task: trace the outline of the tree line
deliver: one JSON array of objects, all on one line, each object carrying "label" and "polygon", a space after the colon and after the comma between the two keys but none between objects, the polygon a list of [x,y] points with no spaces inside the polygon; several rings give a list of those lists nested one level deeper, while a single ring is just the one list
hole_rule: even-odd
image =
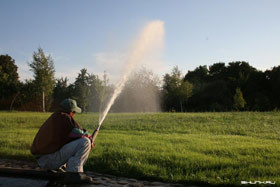
[{"label": "tree line", "polygon": [[[222,62],[216,63],[208,67],[206,66],[200,66],[192,71],[188,71],[182,79],[182,83],[188,83],[192,85],[192,93],[190,97],[184,101],[183,111],[231,111],[235,110],[258,111],[265,111],[278,110],[280,106],[280,66],[274,67],[270,70],[262,71],[250,66],[248,62],[240,61],[227,63],[228,65]],[[177,105],[166,105],[167,110],[173,109],[177,111],[181,110],[177,100]],[[172,72],[173,78],[174,76],[174,72]],[[175,103],[175,100],[171,102]]]},{"label": "tree line", "polygon": [[[222,61],[209,66],[200,66],[191,71],[189,71],[184,75],[176,65],[171,72],[164,75],[162,80],[150,70],[143,68],[136,72],[129,80],[126,84],[122,92],[115,102],[111,110],[114,112],[154,112],[165,111],[169,112],[222,111],[265,111],[278,110],[280,107],[280,66],[264,71],[260,71],[243,61],[237,61],[226,64]],[[26,80],[23,82],[19,81],[19,77],[15,60],[9,55],[0,55],[0,110],[41,111],[53,111],[57,109],[61,101],[66,98],[75,98],[84,112],[99,112],[103,110],[114,89],[115,85],[111,84],[105,71],[102,78],[97,75],[90,73],[84,68],[80,70],[74,82],[69,84],[67,77],[63,78],[55,79],[55,71],[54,62],[51,56],[45,54],[42,48],[38,48],[33,54],[32,61],[28,64],[33,74],[33,79]]]}]

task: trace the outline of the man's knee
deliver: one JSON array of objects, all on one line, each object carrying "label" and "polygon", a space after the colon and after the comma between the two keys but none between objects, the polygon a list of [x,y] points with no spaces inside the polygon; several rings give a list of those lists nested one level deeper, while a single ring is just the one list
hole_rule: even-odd
[{"label": "man's knee", "polygon": [[90,149],[91,145],[91,140],[89,138],[85,137],[81,138],[80,137],[80,141],[83,147],[89,147]]}]

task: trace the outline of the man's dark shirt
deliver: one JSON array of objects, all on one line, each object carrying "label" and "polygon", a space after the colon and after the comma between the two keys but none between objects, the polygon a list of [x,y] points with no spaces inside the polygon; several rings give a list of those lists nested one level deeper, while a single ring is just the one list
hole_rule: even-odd
[{"label": "man's dark shirt", "polygon": [[76,128],[81,129],[81,128],[77,122],[67,113],[65,113],[60,111],[52,114],[44,123],[39,130],[34,139],[31,149],[31,153],[35,155],[36,154],[38,155],[54,153],[58,150],[64,145],[77,138],[75,138],[68,136],[70,135],[73,128]]}]

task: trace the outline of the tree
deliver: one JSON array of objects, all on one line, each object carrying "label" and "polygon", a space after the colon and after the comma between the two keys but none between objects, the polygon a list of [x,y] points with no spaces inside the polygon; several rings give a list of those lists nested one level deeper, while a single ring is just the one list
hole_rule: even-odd
[{"label": "tree", "polygon": [[183,103],[186,103],[188,99],[192,96],[193,86],[190,82],[181,80],[181,83],[178,89],[178,96],[180,100],[180,107],[182,113],[183,111]]},{"label": "tree", "polygon": [[210,66],[209,67],[209,76],[211,77],[211,81],[220,80],[224,80],[226,76],[226,69],[227,69],[225,65],[225,63],[221,62],[217,63],[216,63]]},{"label": "tree", "polygon": [[56,84],[53,90],[53,95],[52,110],[54,110],[59,107],[59,105],[63,100],[67,98],[71,98],[72,92],[70,90],[71,87],[68,86],[68,81],[67,77],[64,78],[62,77],[56,80]]},{"label": "tree", "polygon": [[[101,110],[101,103],[106,96],[106,87],[107,82],[105,82],[99,79],[98,75],[90,74],[88,74],[87,82],[89,89],[89,103],[88,107],[87,107],[89,111],[98,112]],[[106,77],[106,75],[104,72],[104,76]],[[108,81],[107,78],[106,81]]]},{"label": "tree", "polygon": [[18,67],[16,66],[15,61],[13,58],[8,55],[0,55],[0,78],[1,84],[5,82],[8,83],[14,83],[12,84],[18,83],[18,79],[19,77],[17,71]]},{"label": "tree", "polygon": [[243,97],[243,94],[240,88],[236,88],[236,90],[233,100],[234,98],[234,102],[233,107],[237,110],[243,109],[245,107],[246,103],[246,102]]},{"label": "tree", "polygon": [[272,69],[265,72],[266,77],[268,85],[268,95],[270,99],[272,107],[271,109],[280,109],[280,96],[279,98],[280,92],[280,66],[276,66],[278,67],[273,67]]},{"label": "tree", "polygon": [[206,65],[202,66],[200,66],[196,68],[192,71],[188,71],[184,78],[184,81],[187,81],[193,84],[193,94],[195,94],[203,91],[206,85],[209,81],[210,76],[209,75],[209,71]]},{"label": "tree", "polygon": [[8,109],[8,106],[11,111],[16,98],[19,94],[20,86],[19,77],[17,71],[18,68],[15,63],[15,60],[13,59],[8,55],[0,55],[0,104],[2,109]]},{"label": "tree", "polygon": [[[226,80],[230,89],[231,89],[232,95],[231,99],[236,93],[236,88],[240,88],[241,91],[242,89],[242,96],[246,102],[246,108],[248,109],[252,109],[255,104],[254,104],[257,91],[258,92],[263,92],[259,89],[261,89],[260,85],[263,81],[261,80],[261,76],[259,76],[257,71],[254,67],[250,66],[248,62],[242,61],[238,61],[234,62],[230,62],[227,67],[226,72]],[[233,109],[236,109],[236,106],[233,105]],[[254,86],[255,83],[259,84]]]},{"label": "tree", "polygon": [[76,99],[78,103],[81,107],[83,111],[92,111],[97,112],[100,110],[100,106],[102,98],[106,96],[106,93],[103,92],[103,89],[106,89],[103,83],[104,82],[99,79],[98,75],[90,74],[87,71],[87,69],[83,68],[78,75],[73,85],[70,85],[69,90],[73,89],[71,87],[73,86],[74,96],[73,94],[74,99]]},{"label": "tree", "polygon": [[34,80],[25,80],[25,81],[21,86],[20,96],[18,99],[18,103],[19,103],[17,108],[18,110],[31,111],[42,111],[42,107],[37,103],[41,103],[41,92],[36,84]]},{"label": "tree", "polygon": [[[263,73],[264,72],[257,71],[254,67],[250,66],[248,62],[241,61],[231,62],[226,66],[223,62],[216,63],[210,66],[208,72],[206,66],[200,66],[193,71],[189,71],[184,78],[194,84],[194,88],[193,95],[189,101],[188,109],[198,111],[226,111],[234,109],[233,106],[233,98],[236,92],[236,88],[239,87],[243,92],[243,99],[247,102],[246,109],[252,109],[256,108],[261,109],[260,103],[261,104],[265,102],[260,102],[261,98],[268,100],[266,96],[267,93],[266,88],[268,84]],[[269,103],[263,108],[267,108],[271,105]]]},{"label": "tree", "polygon": [[[110,98],[110,96],[112,96],[114,90],[114,86],[109,84],[109,79],[107,75],[106,71],[104,71],[103,78],[102,83],[101,81],[101,86],[99,90],[100,91],[99,94],[100,102],[98,112],[103,112],[105,109],[106,105]],[[99,85],[98,83],[97,85]]]},{"label": "tree", "polygon": [[83,68],[84,69],[81,69],[79,74],[74,83],[75,94],[75,98],[81,107],[82,109],[82,111],[86,111],[86,107],[88,106],[89,100],[89,96],[90,92],[88,82],[88,76],[87,69]]},{"label": "tree", "polygon": [[269,101],[270,90],[270,86],[269,81],[266,77],[266,75],[264,72],[255,70],[257,71],[255,71],[250,73],[250,75],[247,81],[246,82],[246,87],[242,89],[244,96],[245,101],[246,99],[246,109],[248,110],[261,111],[270,110],[271,108],[271,104],[276,102],[274,101],[271,103],[270,99]]},{"label": "tree", "polygon": [[164,77],[163,83],[164,101],[166,109],[170,111],[171,110],[179,111],[183,112],[183,104],[187,102],[188,98],[190,98],[192,94],[193,86],[189,81],[184,81],[182,75],[181,71],[179,70],[177,66],[175,66],[172,71],[171,74],[166,74]]},{"label": "tree", "polygon": [[212,81],[207,83],[201,91],[194,93],[192,97],[189,99],[187,109],[190,111],[227,111],[231,110],[232,104],[232,95],[230,90],[228,87],[226,82],[222,80],[215,80],[217,81]]},{"label": "tree", "polygon": [[206,65],[202,66],[200,66],[193,71],[187,71],[189,72],[185,75],[184,79],[185,81],[187,80],[192,83],[196,84],[200,83],[205,82],[207,81],[209,77],[209,73],[208,69]]},{"label": "tree", "polygon": [[33,52],[33,60],[29,65],[31,69],[31,70],[34,74],[34,82],[35,84],[38,88],[41,93],[42,99],[42,111],[45,112],[45,98],[51,96],[53,89],[55,85],[55,80],[54,73],[55,75],[54,63],[52,58],[51,55],[46,56],[42,48],[39,47],[37,52]]}]

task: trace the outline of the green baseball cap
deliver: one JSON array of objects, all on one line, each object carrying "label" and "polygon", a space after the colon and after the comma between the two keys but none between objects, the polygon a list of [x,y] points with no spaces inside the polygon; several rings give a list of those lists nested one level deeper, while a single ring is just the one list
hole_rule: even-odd
[{"label": "green baseball cap", "polygon": [[60,107],[67,112],[72,112],[81,113],[82,109],[77,106],[77,102],[75,100],[71,99],[65,99],[60,103]]}]

